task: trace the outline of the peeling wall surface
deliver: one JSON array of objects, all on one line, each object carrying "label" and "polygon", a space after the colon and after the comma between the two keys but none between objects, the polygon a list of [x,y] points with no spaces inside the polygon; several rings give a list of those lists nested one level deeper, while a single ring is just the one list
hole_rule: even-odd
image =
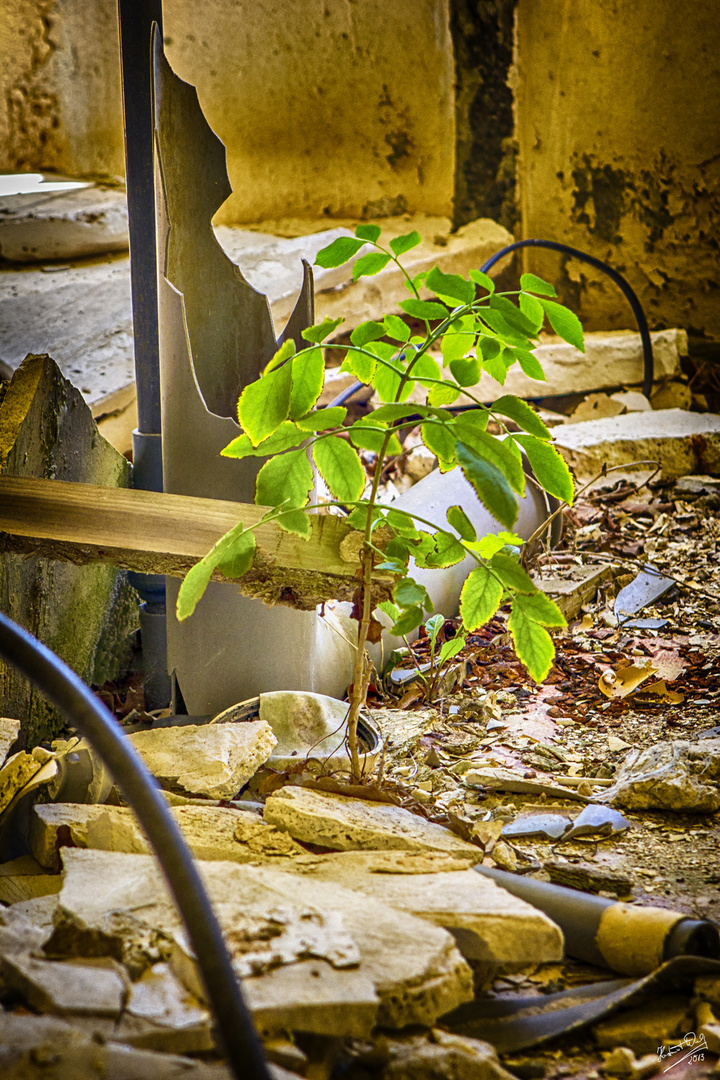
[{"label": "peeling wall surface", "polygon": [[205,0],[200,20],[195,0],[165,0],[164,27],[168,59],[179,75],[197,86],[200,103],[211,126],[227,146],[229,173],[234,192],[217,219],[220,223],[252,222],[292,215],[376,218],[411,210],[447,216],[451,214],[454,166],[454,102],[452,57],[447,0],[312,0],[306,3]]},{"label": "peeling wall surface", "polygon": [[71,175],[123,175],[124,163],[116,0],[0,0],[0,169],[67,172]]},{"label": "peeling wall surface", "polygon": [[[519,0],[517,119],[522,236],[561,240],[605,260],[625,275],[639,295],[653,327],[681,326],[691,332],[720,340],[720,45],[720,13],[716,0],[700,0],[680,6],[667,0],[640,0],[633,4],[609,0],[543,0],[543,4]],[[559,280],[557,255],[526,254],[526,267],[563,283],[563,298],[574,306],[587,329],[631,327],[633,316],[613,285],[585,264],[566,260]]]}]

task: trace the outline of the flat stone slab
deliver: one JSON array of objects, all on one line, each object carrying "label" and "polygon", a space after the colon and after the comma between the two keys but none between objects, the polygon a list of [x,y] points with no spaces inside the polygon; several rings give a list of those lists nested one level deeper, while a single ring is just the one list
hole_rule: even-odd
[{"label": "flat stone slab", "polygon": [[638,747],[630,750],[614,776],[614,784],[595,798],[602,801],[631,810],[646,809],[657,809],[689,814],[716,813],[720,808],[720,739],[708,738],[694,743],[684,740],[662,742],[650,747]]},{"label": "flat stone slab", "polygon": [[[203,876],[227,940],[251,1010],[264,1031],[299,1030],[340,1036],[365,1037],[376,1023],[392,1027],[430,1023],[472,995],[472,977],[451,936],[441,928],[334,883],[316,881],[266,868],[207,862],[202,864]],[[63,855],[65,874],[53,936],[47,947],[57,956],[65,949],[91,951],[100,945],[133,960],[135,974],[140,975],[141,954],[146,956],[145,970],[164,952],[177,976],[197,998],[203,995],[198,970],[157,863],[150,856],[65,849]]]},{"label": "flat stone slab", "polygon": [[[59,847],[64,845],[101,850],[148,854],[152,849],[130,808],[83,804],[48,803],[35,805],[32,810],[29,841],[31,849],[40,866],[54,871],[60,868]],[[171,808],[171,813],[180,827],[194,857],[203,860],[226,860],[239,863],[281,859],[303,855],[306,851],[286,833],[278,830],[253,813],[222,807],[189,805]],[[0,876],[0,897],[2,893],[3,880]]]},{"label": "flat stone slab", "polygon": [[672,478],[698,473],[717,473],[720,469],[720,415],[689,412],[678,408],[647,412],[633,413],[561,426],[553,429],[555,446],[580,475],[591,475],[599,471],[603,465],[614,466],[640,460],[658,460],[665,478]]},{"label": "flat stone slab", "polygon": [[99,963],[73,964],[44,960],[25,955],[16,955],[11,957],[0,957],[0,977],[4,985],[19,994],[27,1005],[40,1012],[61,1015],[77,1014],[119,1017],[126,994],[127,977],[113,967],[113,961],[105,959]]},{"label": "flat stone slab", "polygon": [[128,212],[124,190],[99,186],[91,183],[74,181],[65,178],[47,176],[46,180],[33,190],[9,195],[0,195],[0,259],[22,262],[33,262],[75,258],[128,250]]},{"label": "flat stone slab", "polygon": [[185,794],[202,795],[218,799],[233,798],[241,788],[268,759],[277,741],[269,725],[263,721],[252,721],[242,724],[190,725],[153,729],[128,736],[150,770],[165,787]]},{"label": "flat stone slab", "polygon": [[264,820],[287,831],[293,838],[336,850],[387,850],[438,851],[462,857],[474,856],[477,862],[481,860],[482,854],[480,849],[464,841],[443,826],[430,822],[398,806],[291,786],[286,786],[269,796],[265,803]]},{"label": "flat stone slab", "polygon": [[313,880],[332,881],[425,919],[450,931],[464,957],[479,962],[485,974],[519,969],[532,964],[562,960],[564,944],[562,932],[546,915],[508,893],[494,882],[470,869],[452,870],[453,860],[444,856],[398,852],[348,852],[305,857],[293,861],[288,868]]}]

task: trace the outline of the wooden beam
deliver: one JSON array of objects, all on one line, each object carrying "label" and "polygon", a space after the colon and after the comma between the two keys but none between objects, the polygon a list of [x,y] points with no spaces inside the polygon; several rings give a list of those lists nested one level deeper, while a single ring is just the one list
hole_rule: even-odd
[{"label": "wooden beam", "polygon": [[[259,521],[265,510],[255,505],[122,488],[109,488],[58,481],[0,475],[0,552],[24,553],[76,563],[105,562],[138,572],[182,576],[206,553],[227,530],[241,521],[247,526]],[[272,523],[260,525],[256,531],[257,550],[253,566],[244,577],[234,582],[245,595],[258,597],[268,604],[279,603],[309,611],[327,599],[350,599],[358,585],[356,574],[363,535],[332,514],[311,515],[312,536],[306,541]],[[389,593],[392,577],[378,572],[375,577],[381,592]],[[229,580],[216,571],[213,580]]]}]

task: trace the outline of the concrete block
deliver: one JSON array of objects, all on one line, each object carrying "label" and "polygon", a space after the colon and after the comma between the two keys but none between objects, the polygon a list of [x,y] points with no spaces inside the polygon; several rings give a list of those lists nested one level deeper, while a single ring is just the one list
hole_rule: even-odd
[{"label": "concrete block", "polygon": [[32,190],[6,195],[0,191],[0,259],[26,263],[76,258],[127,250],[129,245],[127,204],[124,190],[42,174],[42,181]]},{"label": "concrete block", "polygon": [[720,415],[692,413],[678,408],[629,414],[558,427],[553,431],[556,447],[580,476],[589,476],[599,472],[603,465],[612,466],[639,460],[657,460],[661,464],[663,476],[670,478],[699,473],[720,473]]},{"label": "concrete block", "polygon": [[479,857],[480,849],[462,840],[443,826],[430,822],[396,805],[359,799],[297,787],[287,786],[269,796],[265,804],[264,819],[289,833],[296,839],[313,843],[335,850],[384,850],[437,851],[464,857]]}]

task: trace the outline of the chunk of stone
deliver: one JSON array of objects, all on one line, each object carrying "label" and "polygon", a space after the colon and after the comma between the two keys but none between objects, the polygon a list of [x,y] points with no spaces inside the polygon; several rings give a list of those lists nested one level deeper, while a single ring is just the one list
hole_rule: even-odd
[{"label": "chunk of stone", "polygon": [[694,473],[714,473],[720,470],[720,416],[708,413],[700,414],[677,408],[631,414],[561,426],[554,430],[555,445],[571,466],[582,476],[596,474],[605,464],[609,467],[640,460],[656,460],[660,462],[663,474],[667,479]]},{"label": "chunk of stone", "polygon": [[512,1076],[499,1062],[495,1048],[489,1043],[435,1029],[428,1035],[414,1035],[402,1040],[389,1040],[387,1044],[390,1059],[383,1073],[383,1080],[442,1080],[455,1077],[464,1080],[512,1080]]},{"label": "chunk of stone", "polygon": [[698,1029],[698,1035],[705,1038],[709,1052],[715,1054],[720,1054],[720,1024],[710,1004],[705,1001],[701,1001],[696,1008],[696,1021]]},{"label": "chunk of stone", "polygon": [[212,1016],[175,976],[168,964],[160,963],[155,965],[133,984],[123,1017],[114,1037],[138,1048],[174,1053],[200,1053],[210,1051],[215,1045]]},{"label": "chunk of stone", "polygon": [[474,853],[480,859],[480,851],[442,826],[428,821],[398,806],[296,787],[286,786],[267,798],[264,811],[264,819],[289,833],[295,839],[312,843],[335,850],[377,850],[398,849],[420,851],[440,851],[464,857]]},{"label": "chunk of stone", "polygon": [[632,1050],[628,1047],[617,1047],[606,1055],[600,1071],[606,1075],[631,1078],[629,1080],[645,1080],[659,1071],[662,1066],[662,1062],[657,1053],[647,1055],[637,1060]]},{"label": "chunk of stone", "polygon": [[[254,1017],[266,1033],[294,1029],[339,1036],[366,1037],[376,1022],[394,1028],[413,1023],[427,1024],[472,996],[472,978],[449,933],[425,921],[331,882],[313,881],[262,866],[247,867],[209,862],[202,864],[202,872]],[[66,869],[54,934],[47,947],[56,955],[63,949],[105,950],[124,957],[142,952],[147,959],[153,946],[162,952],[169,944],[172,968],[195,997],[205,996],[197,966],[157,864],[150,856],[66,849],[62,854]]]},{"label": "chunk of stone", "polygon": [[35,190],[0,197],[0,258],[17,262],[33,262],[74,258],[128,250],[128,220],[127,205],[124,191],[46,174]]},{"label": "chunk of stone", "polygon": [[234,797],[240,789],[268,759],[277,741],[269,725],[264,721],[253,721],[241,724],[225,724],[191,725],[153,729],[128,736],[152,773],[170,790],[221,799]]},{"label": "chunk of stone", "polygon": [[[493,881],[469,869],[457,870],[447,856],[398,852],[359,852],[353,851],[319,856],[309,855],[293,861],[289,869],[312,880],[333,881],[441,926],[452,933],[461,952],[486,974],[518,969],[531,964],[558,961],[563,957],[563,934],[546,915],[508,893]],[[432,866],[433,859],[437,860],[435,871]]]},{"label": "chunk of stone", "polygon": [[[52,870],[58,870],[60,866],[59,848],[63,846],[146,854],[152,849],[130,808],[79,804],[35,804],[32,811],[29,838],[30,847],[40,865]],[[171,812],[182,832],[195,858],[205,860],[226,860],[234,862],[249,862],[304,854],[305,850],[287,834],[276,829],[251,812],[212,806],[186,805],[171,808]],[[0,876],[0,897],[3,885]]]},{"label": "chunk of stone", "polygon": [[38,926],[29,918],[12,907],[0,908],[0,957],[6,957],[34,952],[42,948],[49,935],[49,931]]},{"label": "chunk of stone", "polygon": [[30,856],[22,856],[0,866],[0,902],[10,905],[43,896],[58,893],[62,884],[59,875],[44,873],[41,865]]},{"label": "chunk of stone", "polygon": [[660,743],[646,748],[640,747],[630,750],[616,774],[614,784],[594,798],[631,810],[644,809],[659,809],[685,813],[714,813],[720,809],[720,739],[710,738],[697,743],[681,740]]},{"label": "chunk of stone", "polygon": [[688,999],[679,994],[666,996],[613,1017],[596,1025],[593,1032],[596,1042],[601,1049],[613,1049],[619,1046],[629,1047],[636,1055],[650,1054],[664,1041],[684,1034],[692,1029],[691,1012]]},{"label": "chunk of stone", "polygon": [[44,960],[31,956],[18,954],[0,958],[0,977],[5,986],[19,994],[26,1005],[40,1012],[61,1015],[80,1014],[119,1017],[126,993],[126,979],[107,962],[78,964]]},{"label": "chunk of stone", "polygon": [[20,751],[6,760],[0,771],[0,815],[9,805],[15,796],[25,785],[41,769],[41,763],[30,754]]},{"label": "chunk of stone", "polygon": [[9,910],[26,918],[37,927],[47,931],[46,937],[51,934],[54,923],[54,917],[58,904],[59,893],[53,893],[42,896],[38,896],[28,900],[16,902],[10,906]]},{"label": "chunk of stone", "polygon": [[20,721],[9,718],[0,718],[0,767],[4,764],[9,750],[16,740],[20,730]]}]

